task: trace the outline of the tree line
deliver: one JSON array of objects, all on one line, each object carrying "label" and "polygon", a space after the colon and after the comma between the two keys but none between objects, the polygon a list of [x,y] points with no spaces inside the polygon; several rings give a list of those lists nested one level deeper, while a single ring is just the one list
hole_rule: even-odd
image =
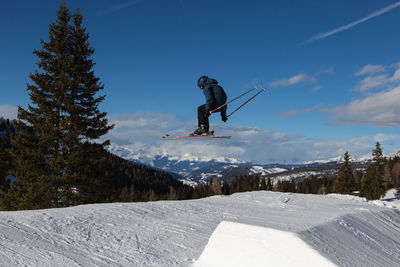
[{"label": "tree line", "polygon": [[[36,199],[32,198],[28,194],[22,201],[15,196],[17,182],[19,182],[13,174],[15,173],[13,159],[10,153],[12,146],[10,141],[15,133],[15,129],[12,122],[0,117],[0,210],[8,210],[31,209],[72,206],[85,203],[112,202],[128,202],[145,201],[166,200],[189,199],[193,198],[194,188],[184,184],[174,178],[168,173],[151,168],[142,164],[132,162],[124,159],[109,152],[105,152],[106,166],[106,177],[110,177],[107,190],[104,194],[102,198],[88,199],[89,192],[83,187],[78,184],[71,186],[71,193],[74,197],[64,198],[65,188],[61,185],[54,189],[57,193],[57,199],[48,199],[48,202],[40,201],[40,207]],[[35,196],[48,194],[44,190],[35,186],[36,191]],[[85,200],[81,200],[81,194],[86,194]],[[33,185],[37,182],[34,180],[31,181]],[[202,194],[197,196],[202,198]]]},{"label": "tree line", "polygon": [[357,195],[372,200],[379,199],[384,196],[387,190],[393,188],[400,188],[400,156],[396,156],[388,158],[384,157],[380,143],[377,142],[375,148],[372,152],[372,162],[365,171],[358,170],[354,170],[351,165],[350,156],[347,151],[344,155],[344,160],[335,178],[322,177],[318,177],[314,175],[299,181],[291,180],[279,180],[272,184],[270,177],[261,179],[257,176],[245,176],[235,177],[230,185],[225,182],[221,184],[218,178],[213,179],[208,187],[208,191],[210,195],[217,194],[223,194],[227,195],[238,192],[265,190],[280,192],[288,192],[310,194],[326,194],[330,193],[349,194]]}]

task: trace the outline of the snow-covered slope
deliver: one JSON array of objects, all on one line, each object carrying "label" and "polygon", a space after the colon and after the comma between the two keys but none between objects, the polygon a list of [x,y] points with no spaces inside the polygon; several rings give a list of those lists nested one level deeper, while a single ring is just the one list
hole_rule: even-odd
[{"label": "snow-covered slope", "polygon": [[211,235],[222,220],[257,226],[295,233],[306,243],[334,264],[345,266],[400,266],[400,218],[399,203],[395,201],[390,202],[380,201],[368,202],[364,199],[351,196],[333,195],[321,196],[259,191],[223,196],[217,196],[199,200],[134,203],[94,204],[61,209],[11,212],[0,212],[0,266],[189,266],[200,256]]},{"label": "snow-covered slope", "polygon": [[231,222],[223,221],[218,226],[211,236],[207,245],[200,257],[192,267],[218,267],[222,266],[237,267],[249,266],[254,267],[276,266],[285,267],[301,266],[316,267],[323,267],[336,266],[324,257],[300,238],[298,234],[263,227]]}]

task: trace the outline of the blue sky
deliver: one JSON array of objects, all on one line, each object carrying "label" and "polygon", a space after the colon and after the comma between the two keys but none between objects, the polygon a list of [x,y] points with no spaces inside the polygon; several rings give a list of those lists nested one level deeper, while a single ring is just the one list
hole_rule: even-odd
[{"label": "blue sky", "polygon": [[[196,110],[204,101],[204,97],[196,85],[197,78],[204,74],[217,79],[231,99],[256,84],[269,88],[253,102],[230,118],[226,124],[222,123],[217,115],[210,118],[214,128],[233,136],[232,140],[225,143],[199,142],[195,145],[203,156],[214,149],[217,156],[237,157],[245,160],[250,159],[262,162],[283,161],[287,162],[304,161],[338,156],[347,150],[356,157],[371,153],[375,141],[382,141],[385,153],[393,153],[399,150],[400,74],[400,33],[397,26],[400,22],[400,2],[391,0],[337,1],[262,1],[131,0],[71,0],[66,2],[71,11],[80,8],[95,51],[96,73],[104,84],[107,97],[101,108],[108,113],[113,122],[120,123],[109,136],[114,143],[144,148],[165,153],[188,154],[192,143],[176,143],[171,147],[157,139],[158,134],[176,129],[176,134],[186,134],[196,127]],[[23,0],[19,1],[2,1],[0,11],[0,28],[2,35],[0,46],[0,96],[0,115],[14,118],[17,104],[26,107],[30,101],[26,91],[26,83],[30,82],[28,75],[36,69],[36,59],[32,52],[34,48],[40,48],[40,39],[47,40],[48,24],[53,21],[61,1],[47,0],[36,1]],[[280,145],[271,151],[271,140]],[[235,152],[225,154],[220,152],[231,148]],[[246,131],[249,135],[242,136],[239,129]],[[250,135],[251,130],[257,131],[256,135]],[[285,145],[294,150],[284,150]],[[305,152],[312,147],[312,153]],[[161,127],[167,120],[169,124]]]}]

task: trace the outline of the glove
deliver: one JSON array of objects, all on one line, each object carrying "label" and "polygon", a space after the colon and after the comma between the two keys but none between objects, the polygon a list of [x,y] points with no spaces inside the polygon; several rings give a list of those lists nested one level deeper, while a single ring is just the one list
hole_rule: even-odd
[{"label": "glove", "polygon": [[211,114],[211,110],[207,109],[205,111],[207,117],[209,117]]},{"label": "glove", "polygon": [[226,113],[221,113],[221,118],[223,122],[226,122],[228,118],[227,119]]}]

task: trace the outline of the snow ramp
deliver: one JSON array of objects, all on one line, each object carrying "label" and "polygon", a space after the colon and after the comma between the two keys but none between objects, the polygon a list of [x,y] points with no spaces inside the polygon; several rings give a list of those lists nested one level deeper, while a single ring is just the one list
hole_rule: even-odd
[{"label": "snow ramp", "polygon": [[218,267],[227,266],[234,267],[251,266],[255,267],[262,266],[336,266],[317,251],[302,240],[298,234],[263,227],[225,221],[223,221],[218,226],[211,236],[208,243],[199,258],[193,265],[193,267]]}]

